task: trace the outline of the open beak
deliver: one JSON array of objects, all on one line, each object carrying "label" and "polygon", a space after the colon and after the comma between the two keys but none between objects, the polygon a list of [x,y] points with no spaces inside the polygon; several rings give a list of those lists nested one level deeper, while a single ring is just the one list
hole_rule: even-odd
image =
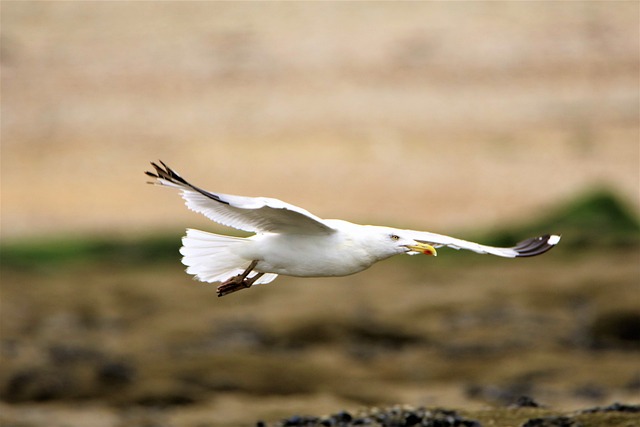
[{"label": "open beak", "polygon": [[435,248],[429,244],[417,242],[414,244],[410,245],[406,245],[406,247],[410,249],[412,251],[421,253],[426,255],[437,256],[437,252]]}]

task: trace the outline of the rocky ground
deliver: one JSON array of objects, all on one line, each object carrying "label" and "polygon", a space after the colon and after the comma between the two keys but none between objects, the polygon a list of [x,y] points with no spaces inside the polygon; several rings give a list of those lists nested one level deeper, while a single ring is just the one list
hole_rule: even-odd
[{"label": "rocky ground", "polygon": [[[450,425],[637,425],[637,406],[640,393],[638,283],[638,227],[635,218],[613,197],[599,193],[558,209],[548,219],[565,230],[561,246],[535,259],[500,259],[443,249],[437,258],[398,257],[352,277],[328,279],[279,278],[276,282],[217,299],[214,286],[194,282],[185,275],[176,255],[179,236],[141,241],[73,241],[3,246],[0,420],[6,426],[199,426],[280,425]],[[497,242],[533,232],[547,222],[509,230],[483,238]]]},{"label": "rocky ground", "polygon": [[540,409],[533,409],[541,406],[529,398],[524,397],[503,410],[485,411],[462,415],[458,411],[439,408],[432,409],[397,406],[383,409],[373,408],[362,410],[354,415],[345,411],[326,416],[293,416],[276,423],[268,424],[258,421],[256,427],[265,427],[269,425],[280,427],[343,427],[360,426],[383,427],[480,427],[484,425],[517,425],[523,427],[551,427],[620,426],[633,426],[640,425],[640,405],[614,404],[606,406],[590,408],[555,416],[555,411]]}]

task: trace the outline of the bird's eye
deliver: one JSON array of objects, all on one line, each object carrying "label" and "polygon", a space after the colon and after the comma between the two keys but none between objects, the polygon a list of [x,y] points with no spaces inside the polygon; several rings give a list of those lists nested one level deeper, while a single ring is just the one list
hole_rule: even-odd
[{"label": "bird's eye", "polygon": [[395,241],[399,240],[401,238],[397,235],[393,234],[389,236],[391,237],[390,238]]}]

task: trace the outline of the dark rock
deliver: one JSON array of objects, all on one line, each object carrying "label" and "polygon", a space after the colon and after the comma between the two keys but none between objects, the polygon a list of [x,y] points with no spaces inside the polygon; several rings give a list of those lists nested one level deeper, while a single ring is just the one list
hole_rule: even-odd
[{"label": "dark rock", "polygon": [[531,382],[527,381],[523,381],[501,386],[493,385],[469,385],[465,391],[466,395],[470,398],[483,400],[504,405],[511,405],[523,396],[528,396],[534,391]]},{"label": "dark rock", "polygon": [[563,416],[551,416],[549,417],[535,418],[527,420],[521,427],[580,427],[581,425],[571,418]]},{"label": "dark rock", "polygon": [[281,423],[285,426],[295,426],[302,425],[302,417],[295,415],[285,420]]},{"label": "dark rock", "polygon": [[417,425],[422,422],[422,417],[421,417],[414,413],[410,413],[405,416],[404,425],[404,426],[409,427],[416,425]]},{"label": "dark rock", "polygon": [[319,423],[319,418],[311,416],[303,416],[295,415],[291,417],[282,421],[282,427],[308,427],[315,426]]},{"label": "dark rock", "polygon": [[136,374],[135,368],[131,365],[125,362],[106,362],[96,368],[96,376],[99,382],[108,386],[120,386],[132,383]]},{"label": "dark rock", "polygon": [[616,402],[610,405],[603,407],[597,407],[586,409],[579,412],[582,413],[586,413],[609,412],[617,412],[636,413],[640,413],[640,405],[624,404]]},{"label": "dark rock", "polygon": [[324,419],[323,419],[318,423],[322,426],[327,427],[331,427],[336,425],[334,420],[331,418],[326,418]]},{"label": "dark rock", "polygon": [[436,409],[432,411],[421,408],[410,409],[399,407],[393,407],[383,410],[376,409],[369,413],[355,417],[345,411],[340,412],[324,418],[293,416],[282,421],[279,425],[283,427],[309,427],[314,426],[339,427],[362,426],[391,427],[411,427],[415,426],[430,427],[482,427],[478,421],[464,418],[454,411],[442,409]]},{"label": "dark rock", "polygon": [[640,312],[630,311],[618,311],[614,312],[604,313],[596,317],[588,328],[588,334],[591,342],[595,348],[609,348],[636,349],[640,348]]},{"label": "dark rock", "polygon": [[481,425],[478,421],[464,418],[459,415],[456,411],[443,409],[436,409],[432,411],[426,411],[422,417],[422,426],[429,427],[480,427]]},{"label": "dark rock", "polygon": [[515,402],[516,403],[511,404],[510,407],[515,408],[538,408],[542,406],[538,403],[532,398],[528,396],[522,396],[518,397]]},{"label": "dark rock", "polygon": [[333,416],[338,422],[346,423],[350,422],[353,418],[350,413],[349,413],[345,411],[341,411]]},{"label": "dark rock", "polygon": [[42,401],[48,401],[66,397],[71,386],[71,379],[65,374],[61,372],[56,373],[45,369],[41,369],[33,368],[20,371],[11,376],[3,393],[4,399],[9,402]]}]

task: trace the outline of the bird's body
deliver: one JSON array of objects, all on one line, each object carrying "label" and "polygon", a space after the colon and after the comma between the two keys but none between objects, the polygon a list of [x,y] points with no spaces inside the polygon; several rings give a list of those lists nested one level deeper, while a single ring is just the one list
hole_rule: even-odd
[{"label": "bird's body", "polygon": [[433,233],[379,226],[361,225],[337,219],[324,220],[299,207],[275,199],[260,197],[247,197],[208,192],[190,184],[161,161],[163,168],[152,162],[156,173],[146,172],[157,184],[179,189],[189,208],[223,225],[255,233],[245,238],[220,235],[192,229],[188,229],[180,251],[188,273],[205,282],[225,282],[217,288],[220,296],[257,284],[272,282],[279,274],[300,277],[346,276],[366,269],[377,262],[398,254],[419,254],[436,255],[435,247],[445,246],[505,257],[523,257],[539,255],[556,245],[561,237],[549,235],[526,240],[511,248],[497,248]]},{"label": "bird's body", "polygon": [[378,238],[380,230],[343,221],[325,221],[333,225],[338,232],[327,234],[313,234],[309,235],[272,233],[257,234],[243,240],[245,242],[230,249],[245,260],[258,260],[255,271],[303,277],[344,276],[359,272],[369,267],[376,262],[405,251],[401,249],[395,250],[386,250],[370,243]]},{"label": "bird's body", "polygon": [[327,235],[302,235],[296,234],[288,235],[270,233],[256,235],[248,239],[248,244],[240,249],[246,258],[259,260],[255,269],[256,271],[302,277],[325,276],[342,276],[352,274],[363,270],[377,261],[374,254],[369,253],[355,243],[352,235],[345,233],[334,233]]}]

